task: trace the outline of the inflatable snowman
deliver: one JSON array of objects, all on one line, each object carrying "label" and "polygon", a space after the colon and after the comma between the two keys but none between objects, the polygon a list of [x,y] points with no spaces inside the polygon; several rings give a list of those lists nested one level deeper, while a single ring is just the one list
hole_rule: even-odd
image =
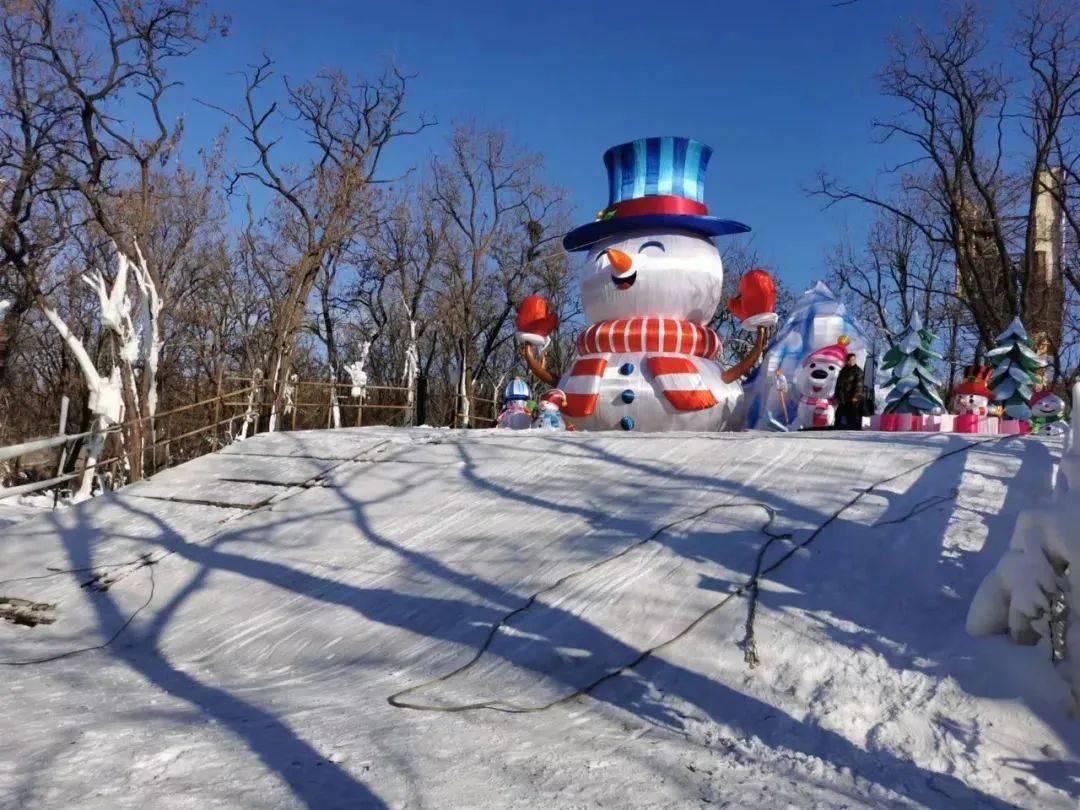
[{"label": "inflatable snowman", "polygon": [[566,426],[561,413],[561,408],[566,404],[566,398],[565,393],[558,389],[552,389],[543,396],[538,404],[538,413],[533,427],[537,429],[554,430],[565,430]]},{"label": "inflatable snowman", "polygon": [[1065,414],[1065,402],[1061,397],[1047,390],[1035,392],[1030,404],[1032,414],[1031,423],[1032,432],[1038,435],[1053,436],[1060,436],[1065,434],[1069,424]]},{"label": "inflatable snowman", "polygon": [[503,406],[496,423],[496,427],[517,430],[523,430],[532,427],[532,416],[528,405],[531,395],[527,384],[521,377],[516,377],[509,382],[504,391],[503,400]]},{"label": "inflatable snowman", "polygon": [[[718,362],[722,347],[718,334],[707,325],[722,301],[723,265],[712,237],[749,231],[742,223],[710,217],[703,200],[703,178],[712,149],[696,141],[672,136],[643,139],[609,149],[603,156],[609,179],[609,206],[592,222],[569,232],[563,240],[566,250],[587,252],[581,279],[581,299],[589,325],[577,339],[577,354],[557,383],[567,396],[563,412],[578,429],[658,431],[738,429],[741,425],[741,377],[753,366],[763,350],[767,326],[775,325],[775,291],[771,278],[761,270],[746,274],[731,307],[745,329],[758,331],[755,348],[737,365],[725,371]],[[527,362],[537,377],[554,386],[556,379],[534,352],[543,349],[556,322],[541,298],[531,295],[519,310],[517,324]]]},{"label": "inflatable snowman", "polygon": [[844,364],[850,341],[842,335],[835,344],[818,349],[807,356],[797,371],[794,384],[798,397],[796,424],[797,429],[828,427],[834,425],[836,404],[834,397],[836,383],[840,370]]},{"label": "inflatable snowman", "polygon": [[989,416],[989,405],[993,395],[987,384],[992,370],[985,367],[972,365],[965,368],[963,380],[953,390],[953,395],[951,404],[953,415],[972,415],[981,418]]}]

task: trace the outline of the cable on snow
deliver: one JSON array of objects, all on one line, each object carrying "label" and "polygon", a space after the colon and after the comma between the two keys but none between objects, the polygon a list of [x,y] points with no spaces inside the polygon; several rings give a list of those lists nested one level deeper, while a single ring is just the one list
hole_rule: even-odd
[{"label": "cable on snow", "polygon": [[[677,642],[737,596],[749,595],[744,639],[738,644],[744,652],[744,660],[752,669],[758,662],[754,626],[760,579],[778,569],[799,551],[808,547],[840,516],[864,497],[879,488],[905,476],[981,445],[1000,441],[1008,436],[997,437],[969,442],[855,491],[852,497],[831,514],[802,541],[791,545],[777,560],[763,568],[764,556],[775,540],[791,539],[791,533],[778,534],[770,531],[776,511],[769,505],[756,501],[728,502],[713,505],[694,514],[663,525],[646,538],[639,540],[620,551],[566,575],[531,595],[522,605],[508,613],[492,626],[483,643],[469,660],[450,672],[392,694],[386,700],[396,708],[435,712],[452,713],[484,709],[506,713],[519,714],[542,712],[590,693],[603,683],[635,668],[648,658]],[[714,511],[737,508],[756,507],[764,510],[769,517],[759,531],[769,536],[757,552],[753,572],[744,584],[731,591],[670,638],[641,652],[632,661],[618,666],[586,685],[544,705],[525,707],[493,700],[457,705],[440,705],[413,703],[402,699],[407,695],[448,680],[474,666],[490,647],[500,629],[514,617],[531,607],[540,597],[567,582],[606,564],[655,539],[680,524],[697,520]],[[937,496],[916,504],[903,521],[955,496],[955,492],[948,497]],[[887,525],[897,521],[888,521],[879,525]]]}]

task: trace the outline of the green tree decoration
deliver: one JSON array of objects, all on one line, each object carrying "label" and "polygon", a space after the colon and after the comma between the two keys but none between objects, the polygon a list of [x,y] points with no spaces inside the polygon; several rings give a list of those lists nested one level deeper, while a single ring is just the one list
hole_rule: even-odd
[{"label": "green tree decoration", "polygon": [[1035,351],[1018,316],[996,339],[997,346],[987,353],[987,361],[991,367],[990,387],[994,395],[994,401],[1002,405],[1006,415],[1012,419],[1029,420],[1031,416],[1030,404],[1038,370],[1046,366],[1046,360]]},{"label": "green tree decoration", "polygon": [[933,375],[931,364],[942,357],[932,347],[937,335],[923,327],[919,315],[914,313],[907,332],[899,343],[891,347],[882,360],[882,368],[891,374],[887,386],[889,390],[884,409],[885,414],[924,414],[936,411],[944,411],[945,407],[938,392],[941,384]]}]

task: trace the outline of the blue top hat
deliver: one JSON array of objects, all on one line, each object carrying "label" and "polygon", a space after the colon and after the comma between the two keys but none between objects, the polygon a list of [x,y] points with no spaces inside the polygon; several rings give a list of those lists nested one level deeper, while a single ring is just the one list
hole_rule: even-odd
[{"label": "blue top hat", "polygon": [[515,401],[528,401],[531,397],[530,391],[526,382],[519,377],[515,377],[509,382],[504,391],[503,398],[504,402]]},{"label": "blue top hat", "polygon": [[709,216],[704,202],[704,174],[713,149],[696,140],[678,137],[666,136],[645,138],[610,148],[603,156],[609,179],[609,205],[594,221],[570,231],[562,242],[568,251],[584,250],[600,240],[624,230],[661,227],[681,228],[712,236],[745,232],[751,229],[742,223]]}]

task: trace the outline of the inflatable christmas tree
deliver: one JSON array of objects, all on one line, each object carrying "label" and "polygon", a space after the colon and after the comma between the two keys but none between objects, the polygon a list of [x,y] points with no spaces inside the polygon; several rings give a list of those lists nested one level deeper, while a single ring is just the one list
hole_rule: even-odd
[{"label": "inflatable christmas tree", "polygon": [[996,338],[997,347],[987,353],[987,360],[993,369],[990,378],[990,387],[994,396],[994,401],[1003,407],[1006,415],[1012,419],[1027,420],[1031,418],[1030,404],[1038,370],[1046,365],[1046,360],[1035,351],[1019,318],[1015,318],[1004,332]]},{"label": "inflatable christmas tree", "polygon": [[912,318],[908,331],[900,342],[889,349],[883,359],[882,368],[891,375],[887,386],[889,390],[884,410],[885,414],[902,413],[924,414],[937,410],[944,411],[944,405],[937,391],[941,384],[934,376],[931,369],[932,362],[942,358],[932,347],[936,336],[923,326],[917,312]]}]

